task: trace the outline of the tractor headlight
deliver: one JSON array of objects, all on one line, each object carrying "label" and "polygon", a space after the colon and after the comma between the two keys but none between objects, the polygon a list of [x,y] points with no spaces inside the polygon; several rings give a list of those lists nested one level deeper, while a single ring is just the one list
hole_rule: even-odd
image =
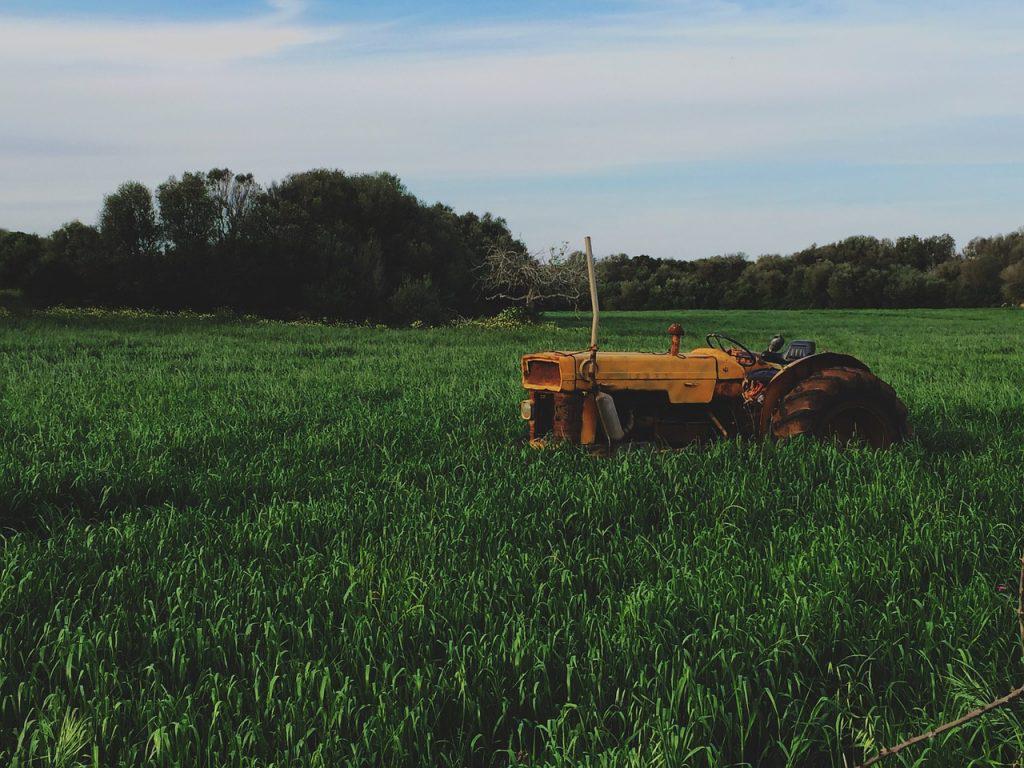
[{"label": "tractor headlight", "polygon": [[532,420],[533,416],[533,404],[531,400],[522,400],[520,406],[520,414],[523,420]]}]

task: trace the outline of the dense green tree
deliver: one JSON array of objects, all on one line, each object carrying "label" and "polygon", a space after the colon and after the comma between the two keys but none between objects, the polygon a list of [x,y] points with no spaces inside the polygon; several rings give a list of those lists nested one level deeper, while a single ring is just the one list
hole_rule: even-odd
[{"label": "dense green tree", "polygon": [[1017,304],[1024,305],[1024,259],[1007,267],[999,274],[1002,281],[1002,295],[1008,301]]},{"label": "dense green tree", "polygon": [[1024,259],[1024,231],[1018,231],[1011,234],[985,238],[976,238],[965,247],[961,264],[958,285],[958,303],[967,306],[981,306],[997,304],[1003,299],[1003,282],[1001,275],[1006,268]]},{"label": "dense green tree", "polygon": [[125,260],[136,260],[153,253],[158,242],[159,230],[151,192],[146,186],[138,182],[125,182],[113,193],[105,197],[100,217],[99,228],[104,246],[113,257]]},{"label": "dense green tree", "polygon": [[99,229],[104,251],[104,263],[97,268],[107,276],[102,282],[101,304],[148,306],[154,304],[154,289],[161,287],[156,277],[161,274],[158,263],[159,229],[152,193],[145,185],[134,181],[124,183],[113,193],[105,197],[99,220]]},{"label": "dense green tree", "polygon": [[0,289],[20,289],[25,287],[26,282],[44,254],[47,240],[39,235],[21,232],[11,232],[0,230]]},{"label": "dense green tree", "polygon": [[220,205],[211,194],[205,176],[197,173],[185,172],[180,180],[172,176],[157,188],[156,196],[159,206],[160,231],[167,244],[177,252],[201,252],[213,243],[220,221]]},{"label": "dense green tree", "polygon": [[835,264],[827,259],[813,263],[802,268],[800,293],[802,300],[801,305],[810,308],[824,308],[829,306],[829,296],[828,287]]},{"label": "dense green tree", "polygon": [[934,268],[944,262],[956,258],[955,240],[947,234],[923,238],[912,236],[897,238],[893,248],[893,260],[899,264],[908,266],[920,271],[926,271]]},{"label": "dense green tree", "polygon": [[224,281],[219,269],[220,254],[214,247],[220,233],[220,206],[213,196],[205,174],[185,172],[179,180],[173,176],[157,187],[156,197],[159,207],[159,224],[164,247],[159,269],[166,277],[151,293],[156,303],[162,306],[200,310],[209,310],[221,304],[225,298],[222,293]]},{"label": "dense green tree", "polygon": [[118,280],[114,267],[105,250],[99,233],[96,228],[73,220],[53,232],[47,240],[43,255],[27,279],[25,287],[26,295],[36,304],[99,305],[108,304],[110,299],[110,286]]},{"label": "dense green tree", "polygon": [[905,307],[939,307],[946,306],[948,301],[948,286],[933,273],[924,272],[901,263],[889,271],[883,291],[885,306],[900,308]]},{"label": "dense green tree", "polygon": [[831,274],[828,285],[829,306],[837,308],[850,308],[860,306],[860,281],[857,268],[849,263],[843,262],[836,265]]}]

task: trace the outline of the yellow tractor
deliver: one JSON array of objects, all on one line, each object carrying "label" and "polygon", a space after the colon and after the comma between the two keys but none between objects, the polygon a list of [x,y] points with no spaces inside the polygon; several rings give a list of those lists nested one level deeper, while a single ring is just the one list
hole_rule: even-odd
[{"label": "yellow tractor", "polygon": [[617,445],[643,443],[674,447],[740,436],[767,436],[780,441],[802,435],[843,443],[863,443],[879,449],[890,446],[908,436],[907,410],[890,385],[875,376],[866,365],[851,355],[817,351],[814,341],[792,341],[783,352],[785,341],[779,334],[759,354],[721,332],[706,335],[706,346],[680,353],[683,330],[677,323],[669,327],[670,344],[667,353],[607,352],[597,350],[599,312],[590,237],[585,240],[593,315],[590,348],[577,352],[546,352],[526,354],[521,359],[522,384],[529,397],[521,402],[521,416],[528,422],[531,445],[541,446],[554,442],[566,442],[601,449],[614,449]]}]

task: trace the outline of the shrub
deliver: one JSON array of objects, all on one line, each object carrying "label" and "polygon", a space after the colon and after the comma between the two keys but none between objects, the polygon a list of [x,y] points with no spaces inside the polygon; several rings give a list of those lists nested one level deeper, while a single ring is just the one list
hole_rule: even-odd
[{"label": "shrub", "polygon": [[435,325],[444,321],[445,310],[440,295],[429,276],[418,278],[406,278],[391,296],[389,304],[393,321],[397,324],[411,324],[418,321],[420,324]]},{"label": "shrub", "polygon": [[1002,291],[1003,295],[1008,301],[1018,304],[1024,304],[1024,259],[1005,268],[1000,274],[1002,282]]}]

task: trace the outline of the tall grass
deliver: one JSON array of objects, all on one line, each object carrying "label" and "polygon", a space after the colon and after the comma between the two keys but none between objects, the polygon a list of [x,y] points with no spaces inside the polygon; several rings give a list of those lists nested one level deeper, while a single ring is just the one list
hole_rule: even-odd
[{"label": "tall grass", "polygon": [[[813,444],[721,443],[703,451],[631,452],[601,461],[567,448],[536,453],[522,444],[517,359],[524,350],[582,347],[589,318],[561,314],[552,324],[519,330],[467,328],[409,331],[59,312],[0,322],[0,763],[124,766],[405,765],[457,766],[842,765],[1003,692],[1024,675],[1014,634],[1015,578],[1024,517],[1024,400],[1020,384],[1024,315],[1009,311],[680,313],[683,324],[700,335],[715,328],[760,343],[778,331],[858,355],[895,386],[910,408],[917,436],[907,445],[882,454]],[[1008,710],[892,763],[942,765],[1010,763],[1022,753],[1018,710]],[[670,315],[607,314],[602,339],[605,348],[665,349]]]}]

